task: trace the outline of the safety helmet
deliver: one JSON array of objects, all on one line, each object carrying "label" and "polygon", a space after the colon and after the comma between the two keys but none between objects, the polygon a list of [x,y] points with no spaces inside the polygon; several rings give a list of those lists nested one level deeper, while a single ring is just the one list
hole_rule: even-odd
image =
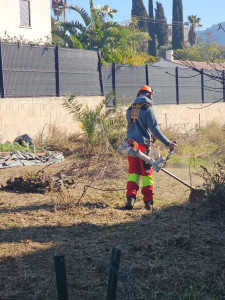
[{"label": "safety helmet", "polygon": [[145,86],[142,86],[138,92],[137,96],[140,96],[141,94],[145,94],[145,93],[149,95],[145,95],[150,99],[153,99],[154,95],[153,89],[149,86],[147,85],[143,85]]}]

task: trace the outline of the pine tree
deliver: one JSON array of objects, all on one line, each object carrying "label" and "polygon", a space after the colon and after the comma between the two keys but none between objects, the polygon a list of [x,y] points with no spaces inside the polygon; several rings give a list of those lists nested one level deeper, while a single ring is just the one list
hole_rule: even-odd
[{"label": "pine tree", "polygon": [[131,17],[136,17],[138,21],[138,26],[141,31],[146,32],[148,31],[148,24],[147,19],[148,21],[148,15],[145,7],[143,3],[143,0],[132,0],[132,4]]},{"label": "pine tree", "polygon": [[156,56],[156,50],[155,33],[155,23],[153,11],[153,0],[149,0],[149,14],[148,31],[149,35],[151,38],[148,43],[148,54],[154,56]]},{"label": "pine tree", "polygon": [[182,47],[184,43],[184,36],[183,17],[183,7],[182,0],[173,0],[173,9],[172,28],[172,48],[176,50],[177,49],[182,49]]},{"label": "pine tree", "polygon": [[157,7],[155,10],[155,17],[156,21],[155,26],[155,32],[157,37],[158,43],[158,48],[167,44],[168,42],[168,28],[167,21],[165,17],[164,10],[162,5],[160,2],[156,2]]}]

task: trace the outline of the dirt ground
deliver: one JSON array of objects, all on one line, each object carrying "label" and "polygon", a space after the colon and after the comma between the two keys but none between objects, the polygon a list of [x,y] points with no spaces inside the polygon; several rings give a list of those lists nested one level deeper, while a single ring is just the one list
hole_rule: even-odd
[{"label": "dirt ground", "polygon": [[[0,280],[0,299],[32,300],[37,299],[57,299],[54,259],[54,255],[61,254],[65,255],[69,299],[100,300],[106,298],[111,253],[113,246],[121,249],[120,269],[118,275],[118,284],[117,299],[160,300],[192,299],[201,300],[220,300],[225,299],[225,217],[223,213],[215,217],[210,214],[210,208],[203,198],[193,203],[189,202],[190,189],[162,172],[155,173],[155,200],[153,212],[145,211],[140,192],[133,211],[123,210],[127,175],[127,163],[125,158],[96,157],[89,161],[81,158],[67,158],[64,162],[43,168],[45,176],[52,175],[72,183],[58,191],[52,191],[44,193],[28,193],[9,190],[0,190],[0,261],[1,265]],[[29,174],[35,174],[44,167],[17,167],[0,170],[0,182],[4,187],[8,179]],[[167,169],[186,182],[196,187],[202,183],[201,178],[191,169],[191,175],[188,167],[174,167],[168,163]]]}]

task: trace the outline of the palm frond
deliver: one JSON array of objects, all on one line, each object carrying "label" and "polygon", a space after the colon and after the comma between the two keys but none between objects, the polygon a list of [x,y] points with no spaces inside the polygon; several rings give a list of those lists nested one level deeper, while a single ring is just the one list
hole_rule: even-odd
[{"label": "palm frond", "polygon": [[73,26],[77,29],[81,31],[83,33],[87,32],[86,31],[86,27],[84,26],[83,25],[83,24],[78,21],[74,21],[76,22],[72,22]]},{"label": "palm frond", "polygon": [[70,38],[72,40],[74,47],[74,48],[79,49],[83,49],[83,47],[81,43],[77,37],[73,35],[71,35]]},{"label": "palm frond", "polygon": [[74,45],[72,41],[68,35],[64,33],[66,32],[59,30],[54,30],[51,32],[63,40],[70,48],[74,48]]},{"label": "palm frond", "polygon": [[59,22],[60,25],[64,32],[68,32],[67,31],[71,34],[75,35],[77,32],[76,28],[72,22],[62,21],[64,22]]},{"label": "palm frond", "polygon": [[78,6],[72,5],[68,7],[68,8],[73,10],[79,13],[83,20],[86,26],[89,26],[91,22],[91,19],[86,10]]},{"label": "palm frond", "polygon": [[75,120],[81,121],[83,113],[82,106],[75,98],[76,97],[72,95],[63,99],[62,105],[68,112],[68,113],[72,115]]}]

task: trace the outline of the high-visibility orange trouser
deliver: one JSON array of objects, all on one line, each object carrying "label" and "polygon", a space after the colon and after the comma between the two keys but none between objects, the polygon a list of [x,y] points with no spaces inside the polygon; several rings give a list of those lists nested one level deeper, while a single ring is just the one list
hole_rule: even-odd
[{"label": "high-visibility orange trouser", "polygon": [[[127,184],[127,189],[126,196],[132,196],[136,198],[137,194],[137,192],[139,189],[139,184],[140,176],[142,176],[143,180],[142,188],[141,192],[143,195],[143,201],[153,201],[154,196],[153,189],[154,180],[153,177],[153,168],[150,168],[149,172],[148,173],[144,167],[144,161],[139,158],[135,157],[128,156],[129,170],[129,172]],[[139,143],[138,147],[140,151],[144,153],[147,148],[147,146]]]}]

